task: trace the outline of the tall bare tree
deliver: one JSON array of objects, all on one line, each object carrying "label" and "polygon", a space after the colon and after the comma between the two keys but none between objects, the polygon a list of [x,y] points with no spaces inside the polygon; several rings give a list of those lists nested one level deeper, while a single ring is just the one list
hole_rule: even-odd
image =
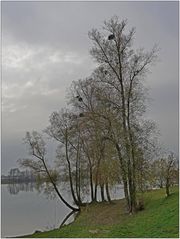
[{"label": "tall bare tree", "polygon": [[99,64],[105,75],[102,81],[111,86],[116,92],[120,99],[120,110],[124,142],[125,154],[127,166],[129,199],[128,202],[129,211],[133,213],[136,209],[136,178],[135,171],[136,166],[134,138],[133,128],[132,130],[133,121],[137,120],[143,113],[145,109],[145,106],[143,102],[144,98],[142,83],[142,79],[147,71],[149,65],[155,61],[157,48],[155,47],[149,52],[144,52],[142,49],[138,51],[133,51],[132,45],[133,37],[135,33],[135,29],[133,27],[127,34],[126,31],[127,20],[120,22],[116,16],[111,19],[104,22],[103,32],[100,32],[96,29],[94,29],[88,34],[93,43],[93,46],[90,53]]}]

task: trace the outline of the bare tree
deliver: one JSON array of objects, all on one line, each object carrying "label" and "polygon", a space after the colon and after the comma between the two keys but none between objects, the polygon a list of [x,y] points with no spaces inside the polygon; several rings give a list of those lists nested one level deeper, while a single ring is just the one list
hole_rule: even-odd
[{"label": "bare tree", "polygon": [[[73,199],[76,204],[78,204],[78,201],[75,195],[74,189],[73,187],[72,168],[72,167],[69,156],[69,137],[70,131],[69,133],[70,123],[70,118],[68,113],[66,110],[62,110],[59,114],[58,112],[53,112],[50,117],[50,124],[45,131],[46,133],[57,141],[62,145],[64,146],[64,151],[65,157],[67,164],[68,168],[69,180],[71,192]],[[60,151],[62,151],[63,150],[61,146]]]},{"label": "bare tree", "polygon": [[[105,96],[105,91],[100,90],[101,86],[97,84],[99,83],[93,78],[86,78],[88,79],[78,81],[73,83],[71,88],[70,101],[74,108],[76,112],[85,116],[81,118],[81,134],[82,144],[87,147],[83,147],[87,156],[89,162],[91,189],[91,195],[93,199],[92,201],[97,200],[97,191],[98,185],[100,186],[102,201],[106,200],[105,199],[105,189],[108,196],[108,200],[111,201],[109,191],[109,185],[113,181],[109,182],[108,178],[113,178],[112,173],[112,166],[111,168],[112,163],[111,158],[115,156],[111,154],[107,150],[107,134],[109,137],[109,132],[112,125],[113,118],[114,114],[108,103],[104,98],[109,99],[108,96]],[[94,182],[94,193],[93,189],[92,178]],[[113,142],[109,142],[108,148],[110,148],[110,144]],[[113,130],[117,131],[117,128]],[[117,160],[117,156],[115,152],[116,158]],[[109,94],[107,91],[106,89],[106,93]]]},{"label": "bare tree", "polygon": [[129,199],[128,202],[129,211],[133,213],[136,209],[136,190],[135,155],[134,134],[132,129],[133,121],[138,119],[143,113],[145,109],[143,101],[144,97],[143,91],[141,85],[142,79],[147,71],[148,66],[155,60],[157,48],[155,47],[149,52],[144,52],[142,49],[135,52],[132,48],[132,42],[135,31],[133,27],[128,34],[125,30],[127,23],[126,19],[119,23],[117,16],[107,21],[104,22],[104,33],[100,33],[97,29],[93,29],[88,35],[94,44],[90,52],[101,68],[104,72],[105,76],[102,81],[112,86],[116,92],[120,99],[120,111],[123,133],[125,154],[127,165]]},{"label": "bare tree", "polygon": [[[96,28],[89,32],[89,36],[93,43],[93,46],[90,52],[93,57],[98,63],[97,67],[89,78],[77,81],[72,84],[69,97],[70,109],[65,109],[58,112],[53,112],[50,117],[50,124],[45,131],[49,136],[58,142],[57,156],[61,164],[65,170],[64,178],[68,180],[73,200],[79,207],[83,205],[83,190],[90,188],[90,193],[91,201],[97,201],[97,196],[98,188],[100,187],[102,202],[106,199],[111,202],[109,187],[117,183],[121,179],[123,183],[126,202],[129,213],[135,212],[138,208],[137,191],[143,192],[147,179],[148,163],[155,148],[154,128],[154,123],[143,118],[146,108],[147,91],[143,81],[150,65],[155,61],[157,49],[155,45],[150,52],[146,52],[142,49],[138,50],[134,50],[132,45],[135,32],[133,27],[128,33],[126,29],[127,20],[120,22],[116,16],[105,22],[101,33]],[[47,167],[45,160],[46,151],[44,142],[39,134],[33,132],[32,136],[29,132],[26,136],[26,141],[31,149],[31,153],[39,161],[29,160],[23,160],[22,164],[47,175],[55,189],[61,199],[65,201],[62,197],[58,190],[50,172]]]},{"label": "bare tree", "polygon": [[46,148],[45,143],[41,135],[35,131],[33,131],[31,135],[28,131],[26,134],[26,136],[24,140],[27,145],[29,146],[29,153],[36,158],[36,162],[35,160],[24,159],[19,160],[20,164],[25,167],[28,167],[32,169],[36,172],[40,172],[45,173],[48,177],[54,188],[54,189],[62,202],[73,211],[78,211],[79,209],[72,206],[65,200],[59,191],[56,185],[55,181],[54,181],[49,169],[48,169],[45,156],[46,156]]}]

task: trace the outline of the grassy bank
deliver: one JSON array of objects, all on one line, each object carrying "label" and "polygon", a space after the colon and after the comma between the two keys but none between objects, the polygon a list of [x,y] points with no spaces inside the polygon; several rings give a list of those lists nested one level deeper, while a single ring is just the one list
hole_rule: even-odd
[{"label": "grassy bank", "polygon": [[137,237],[166,237],[164,238],[170,237],[171,238],[178,237],[179,227],[179,216],[178,207],[179,199],[178,195],[179,191],[177,186],[172,189],[172,194],[167,199],[165,196],[165,189],[156,190],[145,193],[144,197],[145,201],[145,210],[141,211],[134,215],[125,214],[125,200],[118,200],[114,201],[114,204],[110,205],[107,203],[98,203],[84,208],[80,214],[72,224],[64,226],[60,229],[56,229],[51,231],[33,234],[28,237],[51,237],[49,238],[56,237],[80,237],[78,238],[85,237],[117,237],[121,238],[126,237],[126,238]]}]

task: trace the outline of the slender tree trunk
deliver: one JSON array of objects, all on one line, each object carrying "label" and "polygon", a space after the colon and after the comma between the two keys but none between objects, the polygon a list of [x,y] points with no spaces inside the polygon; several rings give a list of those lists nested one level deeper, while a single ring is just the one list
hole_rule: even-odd
[{"label": "slender tree trunk", "polygon": [[71,193],[74,201],[76,205],[78,205],[78,201],[75,195],[74,189],[73,186],[73,184],[71,170],[71,166],[68,153],[68,149],[67,134],[67,129],[66,132],[66,140],[65,144],[66,152],[66,158],[68,165],[69,180],[70,184]]},{"label": "slender tree trunk", "polygon": [[107,181],[105,186],[106,188],[106,193],[108,201],[111,202],[111,198],[110,195],[108,182]]},{"label": "slender tree trunk", "polygon": [[97,189],[98,183],[99,171],[101,159],[101,157],[98,159],[96,172],[95,181],[95,186],[94,199],[93,201],[97,201]]},{"label": "slender tree trunk", "polygon": [[80,204],[81,206],[82,202],[80,197],[79,186],[80,181],[79,183],[79,173],[78,164],[78,160],[76,160],[76,175],[75,173],[76,181],[76,193],[79,206]]},{"label": "slender tree trunk", "polygon": [[78,197],[80,202],[82,203],[81,196],[81,171],[80,158],[79,158],[78,162],[79,160],[78,172],[79,170],[78,175]]},{"label": "slender tree trunk", "polygon": [[94,194],[93,201],[96,202],[97,200],[97,190],[98,184],[96,180],[95,183],[94,190]]},{"label": "slender tree trunk", "polygon": [[92,165],[91,160],[88,154],[87,156],[89,164],[89,175],[90,183],[91,197],[91,201],[95,200],[94,199],[94,192],[93,189],[94,191],[93,186],[93,176]]},{"label": "slender tree trunk", "polygon": [[128,182],[129,188],[130,204],[130,208],[129,212],[132,213],[136,212],[137,206],[136,198],[135,185],[133,177],[132,172],[133,171],[131,167],[132,167],[130,161],[128,164]]},{"label": "slender tree trunk", "polygon": [[129,198],[129,213],[132,213],[133,211],[132,204],[133,206],[132,197],[132,178],[130,166],[130,162],[128,162],[128,184]]},{"label": "slender tree trunk", "polygon": [[93,178],[92,167],[90,167],[89,171],[90,169],[90,182],[91,196],[91,201],[93,201],[94,197],[93,184]]},{"label": "slender tree trunk", "polygon": [[[128,160],[128,169],[129,187],[130,207],[130,212],[134,212],[135,211],[136,203],[136,198],[135,191],[136,193],[135,182],[134,159],[132,153],[132,147],[131,149],[132,143],[131,145],[132,141],[129,139],[131,138],[130,133],[129,114],[129,95],[128,98],[128,106],[126,107],[125,95],[124,91],[123,76],[122,72],[121,55],[119,48],[117,44],[118,57],[119,61],[119,75],[118,79],[121,87],[121,95],[122,109],[123,129],[125,141],[126,152]],[[130,90],[130,94],[131,92],[132,82],[131,81]],[[127,112],[127,116],[126,114]]]},{"label": "slender tree trunk", "polygon": [[135,174],[136,168],[135,160],[134,145],[133,134],[131,129],[130,116],[130,101],[132,93],[133,83],[134,77],[132,77],[130,81],[129,89],[128,93],[127,104],[127,127],[129,142],[129,153],[132,155],[129,158],[131,166],[132,182],[131,200],[132,202],[132,210],[133,212],[136,211],[137,204],[136,195],[136,176],[135,178],[136,172]]},{"label": "slender tree trunk", "polygon": [[65,205],[71,209],[71,210],[75,211],[79,211],[81,209],[79,208],[75,208],[68,203],[62,196],[59,191],[50,174],[48,169],[47,168],[45,161],[41,159],[41,161],[42,161],[46,172],[55,190],[59,197]]},{"label": "slender tree trunk", "polygon": [[129,119],[128,120],[128,126],[130,142],[130,146],[131,150],[130,149],[132,161],[131,164],[131,175],[132,183],[131,194],[132,208],[132,212],[135,212],[137,210],[137,206],[136,191],[136,166],[135,161],[134,146],[133,137],[131,131]]},{"label": "slender tree trunk", "polygon": [[83,140],[82,139],[82,143],[84,150],[85,154],[86,153],[89,165],[89,177],[90,183],[91,197],[91,201],[95,200],[94,199],[94,195],[93,182],[93,174],[92,165],[91,158],[90,158],[88,150],[86,150],[85,144]]},{"label": "slender tree trunk", "polygon": [[80,155],[79,153],[80,149],[79,145],[80,145],[79,139],[80,141],[80,134],[78,137],[77,155],[76,156],[76,172],[75,176],[76,180],[76,193],[79,206],[80,204],[81,206],[82,202],[80,195],[80,185],[81,187],[80,183],[81,185],[80,179],[81,175],[80,174],[81,172],[80,165],[81,167],[80,162]]},{"label": "slender tree trunk", "polygon": [[123,177],[124,193],[127,205],[128,210],[129,210],[130,204],[128,190],[128,183],[126,179],[126,178]]},{"label": "slender tree trunk", "polygon": [[169,182],[169,178],[167,178],[166,181],[166,193],[167,197],[170,195],[169,188],[170,187]]},{"label": "slender tree trunk", "polygon": [[128,211],[130,208],[130,201],[128,189],[128,184],[127,180],[126,169],[125,170],[124,165],[122,157],[120,148],[118,144],[118,143],[115,144],[118,154],[118,156],[122,172],[122,177],[124,188],[124,193],[126,201]]},{"label": "slender tree trunk", "polygon": [[104,192],[104,184],[102,184],[101,186],[100,184],[101,194],[101,198],[102,202],[105,201]]},{"label": "slender tree trunk", "polygon": [[136,192],[134,184],[134,182],[132,182],[132,186],[131,197],[131,212],[133,213],[137,211],[137,205],[136,196]]}]

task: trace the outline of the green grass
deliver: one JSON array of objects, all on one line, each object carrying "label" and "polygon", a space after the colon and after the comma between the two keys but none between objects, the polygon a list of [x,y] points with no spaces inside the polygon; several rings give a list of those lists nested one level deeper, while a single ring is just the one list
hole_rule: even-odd
[{"label": "green grass", "polygon": [[90,205],[82,210],[80,214],[72,224],[64,226],[60,229],[56,229],[51,231],[44,232],[31,235],[28,237],[39,237],[44,238],[51,237],[61,237],[65,238],[70,237],[86,238],[101,237],[111,237],[122,238],[141,237],[145,238],[147,237],[151,238],[155,237],[174,238],[178,238],[179,234],[179,192],[178,187],[174,187],[171,191],[173,192],[169,197],[165,197],[165,190],[163,189],[146,192],[144,196],[145,204],[145,210],[139,212],[133,215],[126,214],[124,209],[125,207],[125,200],[118,200],[114,201],[114,204],[110,205],[107,203],[99,203]]}]

